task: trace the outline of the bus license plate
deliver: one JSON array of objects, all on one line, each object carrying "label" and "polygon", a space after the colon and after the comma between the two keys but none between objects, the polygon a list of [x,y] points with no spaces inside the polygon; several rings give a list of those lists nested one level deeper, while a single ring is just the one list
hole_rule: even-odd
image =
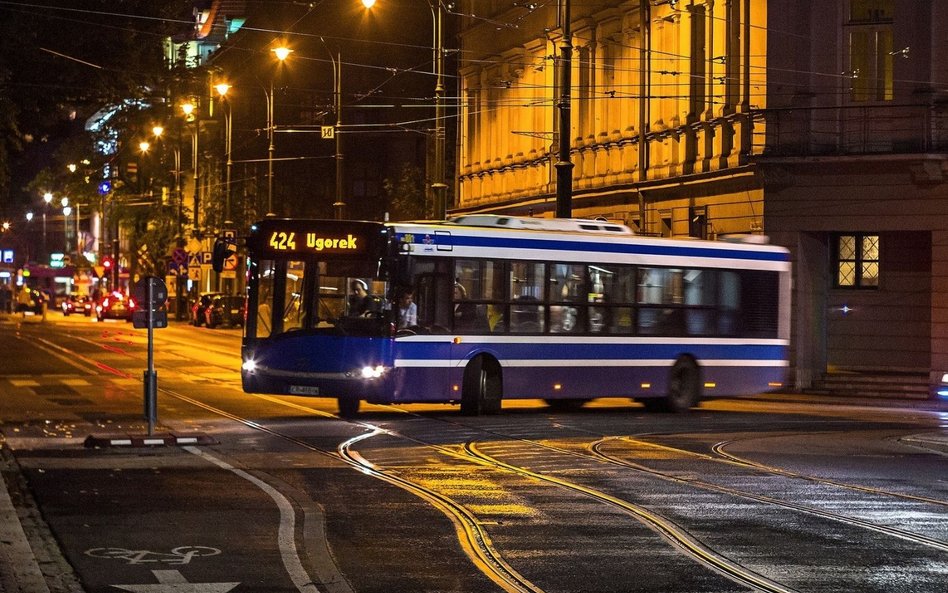
[{"label": "bus license plate", "polygon": [[320,393],[319,387],[311,386],[293,385],[289,385],[289,393],[293,395],[319,395]]}]

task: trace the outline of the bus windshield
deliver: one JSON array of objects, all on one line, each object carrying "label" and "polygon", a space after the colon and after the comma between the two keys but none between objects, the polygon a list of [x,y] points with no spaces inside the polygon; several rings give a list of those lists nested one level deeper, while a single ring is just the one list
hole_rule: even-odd
[{"label": "bus windshield", "polygon": [[387,299],[389,292],[388,283],[375,276],[376,270],[359,262],[332,262],[298,259],[265,259],[259,261],[254,271],[257,278],[255,299],[251,298],[252,320],[248,318],[247,337],[265,338],[292,331],[311,330],[352,335],[380,335],[385,333],[391,321],[391,307]]}]

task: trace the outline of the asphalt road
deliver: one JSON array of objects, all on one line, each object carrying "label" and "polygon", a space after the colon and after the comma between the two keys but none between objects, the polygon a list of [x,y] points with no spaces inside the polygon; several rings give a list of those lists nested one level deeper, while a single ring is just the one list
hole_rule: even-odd
[{"label": "asphalt road", "polygon": [[[518,591],[538,593],[597,591],[728,592],[747,591],[943,592],[948,559],[948,410],[929,404],[856,399],[841,401],[787,394],[709,401],[687,415],[651,414],[627,400],[600,400],[575,413],[553,413],[539,401],[507,402],[500,416],[468,418],[449,405],[367,406],[356,421],[338,419],[332,399],[244,395],[238,376],[239,331],[176,326],[155,331],[155,362],[158,372],[158,423],[151,435],[142,417],[146,334],[120,322],[99,323],[51,313],[47,319],[0,318],[0,432],[4,440],[0,502],[0,593],[97,592],[457,592]],[[169,444],[150,446],[109,445],[122,436],[135,443],[148,436]]]}]

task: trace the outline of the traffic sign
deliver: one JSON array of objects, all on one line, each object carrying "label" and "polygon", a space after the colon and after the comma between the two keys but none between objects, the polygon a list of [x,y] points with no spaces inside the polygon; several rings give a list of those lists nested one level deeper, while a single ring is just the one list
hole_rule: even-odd
[{"label": "traffic sign", "polygon": [[168,291],[165,282],[158,277],[148,276],[137,282],[132,288],[132,298],[139,305],[132,313],[133,328],[146,328],[150,326],[154,328],[167,328],[167,310],[165,304],[168,298]]},{"label": "traffic sign", "polygon": [[102,278],[105,271],[105,267],[101,265],[96,265],[92,267],[96,277],[97,278]]},{"label": "traffic sign", "polygon": [[223,267],[223,271],[233,271],[237,269],[238,261],[236,254],[231,254],[224,260]]},{"label": "traffic sign", "polygon": [[321,139],[335,139],[335,126],[321,126]]},{"label": "traffic sign", "polygon": [[177,247],[172,253],[171,257],[173,262],[179,265],[182,265],[187,263],[188,256],[187,252],[183,249]]}]

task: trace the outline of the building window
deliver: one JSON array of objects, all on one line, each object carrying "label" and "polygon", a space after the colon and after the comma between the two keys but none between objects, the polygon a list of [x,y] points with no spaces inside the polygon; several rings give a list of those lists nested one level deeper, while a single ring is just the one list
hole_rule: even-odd
[{"label": "building window", "polygon": [[879,235],[857,234],[837,235],[835,255],[835,286],[839,288],[878,288],[880,269],[880,239]]},{"label": "building window", "polygon": [[893,21],[895,0],[850,0],[849,18],[846,26],[848,30],[850,74],[851,78],[850,97],[853,102],[891,101],[893,97]]}]

